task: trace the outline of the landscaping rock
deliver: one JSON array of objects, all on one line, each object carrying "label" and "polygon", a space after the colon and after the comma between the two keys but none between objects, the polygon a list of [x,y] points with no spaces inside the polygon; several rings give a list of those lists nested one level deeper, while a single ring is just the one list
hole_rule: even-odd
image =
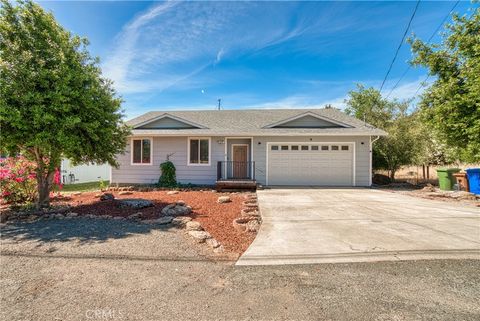
[{"label": "landscaping rock", "polygon": [[117,194],[121,195],[130,195],[133,193],[130,191],[122,191]]},{"label": "landscaping rock", "polygon": [[177,191],[169,191],[165,194],[170,195],[174,195],[180,193]]},{"label": "landscaping rock", "polygon": [[100,198],[101,201],[105,201],[114,200],[115,198],[113,194],[109,193],[105,193],[101,195]]},{"label": "landscaping rock", "polygon": [[162,209],[161,213],[166,216],[183,216],[191,214],[192,210],[191,206],[186,206],[174,204],[169,204],[171,205],[168,205]]},{"label": "landscaping rock", "polygon": [[231,202],[231,198],[228,196],[220,196],[217,201],[219,203],[226,203]]},{"label": "landscaping rock", "polygon": [[195,221],[188,221],[190,222],[186,222],[185,226],[187,231],[202,231],[203,229],[200,223]]},{"label": "landscaping rock", "polygon": [[176,203],[176,205],[183,206],[185,206],[185,201],[181,200],[178,200]]},{"label": "landscaping rock", "polygon": [[120,207],[129,207],[138,209],[143,208],[150,207],[154,206],[153,202],[149,200],[143,199],[121,199],[116,201],[118,201]]},{"label": "landscaping rock", "polygon": [[217,240],[213,238],[208,238],[210,239],[206,239],[206,241],[207,245],[208,245],[212,248],[217,248],[221,246],[221,245]]},{"label": "landscaping rock", "polygon": [[142,213],[141,212],[137,212],[137,213],[132,214],[127,217],[127,219],[134,220],[136,220],[141,219],[142,215]]},{"label": "landscaping rock", "polygon": [[422,191],[429,192],[435,192],[436,190],[436,189],[433,185],[429,184],[427,184],[422,190]]},{"label": "landscaping rock", "polygon": [[189,231],[188,234],[200,243],[202,243],[211,238],[211,236],[208,232],[204,231]]},{"label": "landscaping rock", "polygon": [[78,213],[72,212],[68,213],[65,215],[68,217],[77,217],[78,215]]},{"label": "landscaping rock", "polygon": [[73,196],[77,196],[82,194],[82,192],[76,192],[72,193]]},{"label": "landscaping rock", "polygon": [[125,218],[123,217],[117,216],[119,217],[113,217],[114,220],[125,220]]},{"label": "landscaping rock", "polygon": [[214,248],[213,252],[218,254],[219,253],[223,253],[225,251],[223,245],[218,246],[220,247]]},{"label": "landscaping rock", "polygon": [[260,223],[256,220],[251,220],[253,221],[249,221],[246,225],[246,231],[249,232],[258,232],[258,231],[260,227]]},{"label": "landscaping rock", "polygon": [[184,216],[181,216],[173,218],[172,223],[174,226],[181,227],[185,226],[186,224],[192,220],[192,218],[190,217]]},{"label": "landscaping rock", "polygon": [[164,225],[172,223],[172,221],[174,218],[170,216],[164,216],[166,217],[161,217],[157,219],[146,220],[142,222],[144,223],[151,224],[155,224]]}]

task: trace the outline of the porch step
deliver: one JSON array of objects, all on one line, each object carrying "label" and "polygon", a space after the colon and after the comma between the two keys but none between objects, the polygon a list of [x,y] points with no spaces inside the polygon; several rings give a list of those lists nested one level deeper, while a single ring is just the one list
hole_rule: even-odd
[{"label": "porch step", "polygon": [[217,180],[216,183],[216,187],[217,191],[220,191],[228,189],[246,189],[255,190],[257,185],[256,181],[254,180]]}]

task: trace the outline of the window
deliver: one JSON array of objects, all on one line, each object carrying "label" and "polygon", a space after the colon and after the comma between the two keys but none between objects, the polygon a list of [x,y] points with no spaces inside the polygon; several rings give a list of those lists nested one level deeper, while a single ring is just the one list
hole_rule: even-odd
[{"label": "window", "polygon": [[315,145],[312,145],[311,148],[312,151],[318,151],[319,150],[319,146]]},{"label": "window", "polygon": [[289,150],[289,148],[287,147],[290,147],[286,145],[282,145],[281,148],[281,150]]},{"label": "window", "polygon": [[275,151],[279,150],[279,146],[277,145],[272,145],[271,148],[271,150],[275,150]]},{"label": "window", "polygon": [[341,146],[341,150],[344,151],[348,151],[349,150],[349,146]]},{"label": "window", "polygon": [[329,150],[329,146],[323,145],[322,147],[321,145],[321,150],[324,151],[328,151]]},{"label": "window", "polygon": [[302,145],[301,148],[302,151],[308,151],[309,150],[309,146],[307,145]]},{"label": "window", "polygon": [[291,151],[292,150],[298,151],[299,150],[299,146],[297,145],[292,145],[291,147]]},{"label": "window", "polygon": [[149,165],[152,163],[151,160],[152,154],[151,143],[151,139],[133,139],[132,142],[132,164],[140,164]]},{"label": "window", "polygon": [[197,138],[193,139],[189,139],[189,165],[210,165],[210,140],[207,138],[198,139]]},{"label": "window", "polygon": [[335,145],[332,145],[331,148],[332,151],[338,151],[339,150],[339,146]]}]

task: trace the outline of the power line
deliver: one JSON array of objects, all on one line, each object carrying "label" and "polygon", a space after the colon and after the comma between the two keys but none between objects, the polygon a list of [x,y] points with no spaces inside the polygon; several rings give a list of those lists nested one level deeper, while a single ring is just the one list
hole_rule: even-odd
[{"label": "power line", "polygon": [[[430,42],[444,24],[458,4],[459,4],[460,0],[457,0],[448,13],[432,34],[427,41],[427,45]],[[408,66],[402,75],[399,79],[386,97],[387,99],[392,93],[398,86],[401,81],[412,67],[413,66],[409,65]],[[416,95],[422,86],[428,79],[431,76],[427,76],[427,77],[424,81],[420,83],[420,87],[417,90],[415,94]]]},{"label": "power line", "polygon": [[400,43],[397,49],[393,59],[385,76],[382,83],[380,88],[380,92],[381,92],[390,72],[397,57],[400,49],[404,42],[406,36],[410,27],[412,21],[413,21],[421,0],[417,0],[417,2],[413,12],[411,16]]}]

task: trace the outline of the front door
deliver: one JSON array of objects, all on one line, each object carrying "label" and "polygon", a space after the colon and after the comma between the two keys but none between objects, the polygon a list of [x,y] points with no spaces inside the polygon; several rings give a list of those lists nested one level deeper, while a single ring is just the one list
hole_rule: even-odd
[{"label": "front door", "polygon": [[233,156],[232,158],[233,162],[232,167],[233,165],[233,178],[238,179],[248,178],[247,172],[248,174],[248,146],[246,145],[234,145],[233,148]]}]

